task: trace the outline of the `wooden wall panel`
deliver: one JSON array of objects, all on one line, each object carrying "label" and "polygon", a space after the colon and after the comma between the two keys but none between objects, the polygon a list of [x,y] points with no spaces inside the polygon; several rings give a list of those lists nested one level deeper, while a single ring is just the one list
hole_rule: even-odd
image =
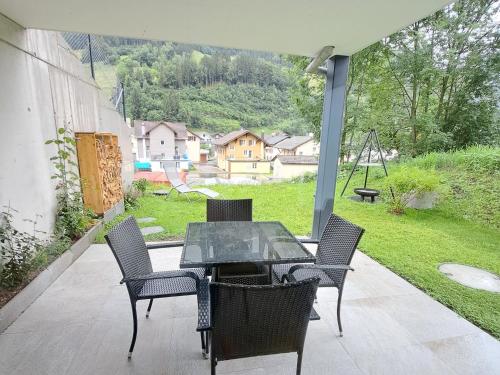
[{"label": "wooden wall panel", "polygon": [[123,194],[121,174],[121,168],[122,158],[117,136],[110,133],[76,133],[78,160],[83,193],[84,203],[86,207],[90,208],[97,214],[101,215],[111,208],[123,198]]}]

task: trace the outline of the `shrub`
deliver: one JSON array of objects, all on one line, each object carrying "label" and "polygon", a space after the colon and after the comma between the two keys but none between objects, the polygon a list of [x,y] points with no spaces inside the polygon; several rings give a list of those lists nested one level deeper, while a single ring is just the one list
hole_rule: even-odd
[{"label": "shrub", "polygon": [[12,215],[10,209],[2,213],[1,217],[2,221],[0,228],[0,286],[6,288],[13,288],[21,284],[26,278],[31,269],[31,261],[41,246],[40,242],[34,236],[27,233],[19,231],[12,226]]},{"label": "shrub", "polygon": [[500,171],[500,148],[489,146],[473,146],[466,149],[457,151],[452,151],[443,153],[433,152],[416,158],[408,163],[417,167],[428,169],[448,169],[461,168],[473,172],[482,171],[491,173]]},{"label": "shrub", "polygon": [[144,195],[149,185],[149,183],[145,178],[141,178],[141,179],[133,181],[132,186],[134,188],[142,195]]},{"label": "shrub", "polygon": [[289,181],[292,183],[307,183],[313,181],[315,181],[317,178],[317,173],[309,172],[307,172],[303,174],[304,175],[294,177]]},{"label": "shrub", "polygon": [[439,179],[436,173],[432,171],[424,170],[414,167],[403,166],[399,170],[394,172],[384,180],[386,194],[389,198],[389,211],[396,214],[403,214],[409,200],[414,195],[420,196],[424,193],[434,191],[439,185]]},{"label": "shrub", "polygon": [[132,209],[137,208],[139,205],[138,198],[142,195],[140,191],[133,186],[125,193],[124,198],[124,200],[125,210],[128,211]]},{"label": "shrub", "polygon": [[71,131],[64,128],[57,128],[56,137],[57,138],[45,141],[45,145],[55,144],[57,148],[57,153],[50,158],[56,171],[50,178],[57,181],[56,189],[57,193],[57,209],[55,231],[57,236],[61,238],[68,237],[72,239],[76,239],[81,237],[93,222],[94,215],[92,211],[84,207],[80,187],[81,182],[79,176],[75,171],[79,165],[74,161],[76,153],[76,142]]},{"label": "shrub", "polygon": [[58,194],[58,207],[55,230],[56,234],[61,238],[67,237],[73,239],[77,239],[83,236],[89,227],[92,225],[94,216],[92,210],[85,208],[82,203],[81,194],[75,194],[72,196],[67,196],[63,194]]}]

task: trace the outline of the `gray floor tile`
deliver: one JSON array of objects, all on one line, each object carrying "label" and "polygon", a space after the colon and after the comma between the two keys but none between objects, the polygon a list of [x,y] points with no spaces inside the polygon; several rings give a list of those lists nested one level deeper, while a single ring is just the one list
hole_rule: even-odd
[{"label": "gray floor tile", "polygon": [[[126,288],[118,283],[121,278],[120,271],[107,245],[93,245],[54,282],[0,337],[0,373],[21,375],[42,374],[102,375],[209,374],[209,361],[202,359],[200,351],[200,335],[195,332],[196,318],[196,300],[194,296],[170,298],[155,301],[150,319],[145,319],[146,301],[138,302],[139,330],[133,358],[130,362],[126,357],[132,333],[132,320]],[[310,323],[305,344],[302,374],[344,374],[348,375],[379,374],[490,374],[499,368],[500,343],[358,251],[353,262],[356,271],[349,274],[342,307],[344,337],[339,337],[336,319],[337,292],[329,288],[320,289],[318,293],[319,303],[314,305],[323,319]],[[286,354],[219,362],[218,374],[277,375],[295,373],[296,354]],[[181,248],[153,249],[151,255],[154,271],[178,269]]]}]

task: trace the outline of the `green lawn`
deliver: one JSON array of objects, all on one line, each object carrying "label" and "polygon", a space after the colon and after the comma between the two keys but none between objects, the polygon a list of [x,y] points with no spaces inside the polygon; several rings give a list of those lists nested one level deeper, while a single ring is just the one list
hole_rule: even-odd
[{"label": "green lawn", "polygon": [[[472,322],[500,338],[500,295],[476,290],[462,286],[444,277],[436,268],[443,262],[453,262],[475,266],[500,274],[500,234],[498,230],[484,225],[479,225],[453,216],[443,209],[438,208],[426,211],[408,210],[405,215],[398,216],[388,213],[384,203],[371,204],[355,202],[347,198],[336,197],[335,212],[367,229],[360,245],[361,250]],[[280,220],[296,235],[310,234],[312,219],[314,182],[304,183],[267,184],[256,186],[235,186],[221,185],[212,187],[226,198],[254,198],[254,220]],[[183,237],[187,222],[205,220],[205,200],[188,203],[185,198],[173,194],[168,200],[150,195],[140,198],[140,207],[127,213],[139,217],[156,217],[158,221],[141,226],[161,225],[166,229],[165,233],[147,236],[148,241]],[[103,242],[103,232],[97,240]],[[119,221],[124,215],[114,221]]]}]

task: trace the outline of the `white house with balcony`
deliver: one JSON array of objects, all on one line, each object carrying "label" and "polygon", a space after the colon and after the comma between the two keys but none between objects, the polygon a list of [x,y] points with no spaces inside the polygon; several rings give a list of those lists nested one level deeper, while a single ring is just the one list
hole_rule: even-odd
[{"label": "white house with balcony", "polygon": [[136,139],[137,149],[136,158],[142,161],[147,160],[153,160],[183,158],[187,158],[193,162],[199,162],[200,158],[200,137],[193,132],[189,131],[184,123],[180,123],[163,121],[156,122],[152,121],[136,120],[134,123],[134,135]]}]

